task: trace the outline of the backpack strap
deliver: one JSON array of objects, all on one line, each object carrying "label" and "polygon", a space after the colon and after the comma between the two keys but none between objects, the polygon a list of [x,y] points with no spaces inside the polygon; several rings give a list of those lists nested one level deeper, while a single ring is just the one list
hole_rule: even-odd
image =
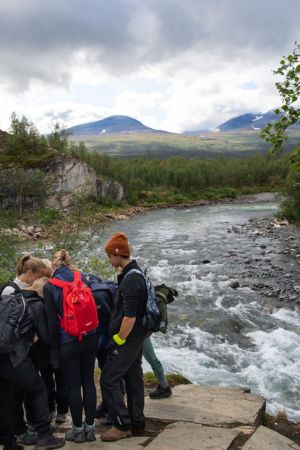
[{"label": "backpack strap", "polygon": [[1,286],[0,292],[0,296],[1,295],[5,288],[8,287],[12,287],[15,291],[15,293],[20,293],[21,291],[20,287],[14,282],[12,281],[9,282]]},{"label": "backpack strap", "polygon": [[130,274],[134,273],[139,274],[145,279],[145,275],[142,270],[134,269],[129,270],[124,276],[123,279],[124,279]]},{"label": "backpack strap", "polygon": [[10,286],[14,288],[16,293],[21,292],[21,288],[14,282],[13,281],[9,283],[8,282],[7,286]]},{"label": "backpack strap", "polygon": [[77,271],[74,271],[73,274],[74,274],[74,278],[73,282],[77,284],[82,284],[82,282],[81,273]]},{"label": "backpack strap", "polygon": [[57,287],[59,287],[63,289],[64,288],[67,286],[68,286],[72,283],[74,282],[70,282],[62,280],[55,278],[51,278],[53,279],[48,280],[49,283]]}]

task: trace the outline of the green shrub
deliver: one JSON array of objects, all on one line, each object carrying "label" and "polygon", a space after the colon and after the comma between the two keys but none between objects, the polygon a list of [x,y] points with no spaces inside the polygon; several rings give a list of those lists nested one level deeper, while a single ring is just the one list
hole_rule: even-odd
[{"label": "green shrub", "polygon": [[44,210],[40,210],[37,215],[42,224],[47,225],[49,225],[53,223],[60,218],[61,218],[61,214],[59,210],[55,209],[42,209]]},{"label": "green shrub", "polygon": [[286,180],[286,183],[284,191],[286,198],[282,205],[282,212],[285,217],[291,221],[300,222],[300,170],[297,168],[291,168]]},{"label": "green shrub", "polygon": [[15,237],[4,234],[0,228],[0,285],[4,284],[11,280],[15,277],[15,269],[17,262],[18,257],[17,250],[18,250],[19,240]]},{"label": "green shrub", "polygon": [[101,259],[98,257],[94,256],[90,256],[84,261],[80,262],[79,261],[77,265],[83,272],[88,273],[90,272],[104,279],[116,279],[117,272],[116,271],[111,265],[107,259]]},{"label": "green shrub", "polygon": [[127,200],[128,200],[128,204],[135,206],[137,206],[139,204],[139,200],[138,196],[136,192],[129,194]]},{"label": "green shrub", "polygon": [[113,199],[111,196],[107,196],[101,200],[101,204],[104,206],[109,207],[120,207],[124,206],[124,201],[120,200]]}]

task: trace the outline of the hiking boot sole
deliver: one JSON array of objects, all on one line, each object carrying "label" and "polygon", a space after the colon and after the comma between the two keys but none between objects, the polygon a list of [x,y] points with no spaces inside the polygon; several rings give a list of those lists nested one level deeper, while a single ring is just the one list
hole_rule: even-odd
[{"label": "hiking boot sole", "polygon": [[132,432],[128,433],[116,438],[112,437],[107,437],[106,439],[105,435],[103,438],[101,435],[101,440],[105,442],[115,442],[119,440],[128,438],[132,437],[132,433],[130,433]]},{"label": "hiking boot sole", "polygon": [[60,444],[55,444],[43,446],[38,446],[37,444],[34,448],[34,450],[50,450],[60,448],[64,446],[65,444],[65,442],[64,442]]}]

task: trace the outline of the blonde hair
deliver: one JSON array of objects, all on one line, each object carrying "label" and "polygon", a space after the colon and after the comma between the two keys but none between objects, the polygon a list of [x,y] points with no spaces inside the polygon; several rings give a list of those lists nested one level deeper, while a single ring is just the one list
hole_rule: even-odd
[{"label": "blonde hair", "polygon": [[34,273],[40,274],[42,276],[51,276],[52,269],[50,268],[48,264],[40,258],[35,257],[30,254],[25,254],[27,255],[22,256],[19,260],[16,267],[17,276],[19,276],[23,274],[25,274],[29,271],[32,271]]},{"label": "blonde hair", "polygon": [[39,296],[43,298],[43,291],[44,287],[48,282],[50,278],[48,277],[42,277],[38,279],[34,281],[34,282],[30,288],[30,290],[35,291],[37,292]]},{"label": "blonde hair", "polygon": [[70,255],[67,250],[63,249],[61,249],[53,254],[52,259],[52,266],[56,268],[61,267],[67,267],[71,269],[72,270],[79,270],[73,265],[72,264],[72,260]]},{"label": "blonde hair", "polygon": [[42,261],[48,266],[51,271],[51,273],[53,272],[53,268],[51,260],[46,258],[42,258]]}]

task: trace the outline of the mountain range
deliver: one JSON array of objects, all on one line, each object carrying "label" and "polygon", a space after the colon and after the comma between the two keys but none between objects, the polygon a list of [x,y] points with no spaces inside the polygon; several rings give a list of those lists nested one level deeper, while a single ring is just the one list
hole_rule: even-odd
[{"label": "mountain range", "polygon": [[[99,136],[109,135],[148,134],[173,134],[166,131],[158,130],[148,127],[141,122],[131,117],[123,115],[113,115],[98,121],[81,124],[68,128],[67,131],[75,138],[79,136],[90,136],[94,135]],[[265,127],[269,123],[278,119],[278,115],[272,110],[265,113],[247,113],[230,119],[218,125],[214,131],[225,132],[238,132],[248,130],[258,131]],[[182,134],[186,135],[195,136],[200,135],[204,132],[208,132],[212,130],[198,129],[200,130],[186,131]],[[300,120],[292,127],[295,128],[300,129]]]},{"label": "mountain range", "polygon": [[[236,132],[248,130],[249,131],[258,131],[264,128],[267,124],[277,120],[281,115],[276,114],[274,110],[271,110],[265,113],[247,113],[230,119],[218,125],[214,131],[225,132]],[[201,130],[191,131],[186,132],[186,134],[193,135],[198,135],[209,130],[205,130]],[[300,120],[291,128],[296,128],[300,129]]]},{"label": "mountain range", "polygon": [[260,113],[255,114],[249,113],[245,114],[232,118],[225,122],[221,124],[217,127],[218,130],[224,132],[228,131],[247,130],[260,130],[265,127],[268,123],[272,122],[277,119],[278,119],[278,115],[272,110],[264,114]]},{"label": "mountain range", "polygon": [[141,122],[135,119],[128,116],[122,115],[113,115],[98,121],[81,124],[68,128],[67,130],[70,134],[74,136],[89,135],[126,134],[137,133],[168,133],[163,131],[155,130],[146,126]]}]

